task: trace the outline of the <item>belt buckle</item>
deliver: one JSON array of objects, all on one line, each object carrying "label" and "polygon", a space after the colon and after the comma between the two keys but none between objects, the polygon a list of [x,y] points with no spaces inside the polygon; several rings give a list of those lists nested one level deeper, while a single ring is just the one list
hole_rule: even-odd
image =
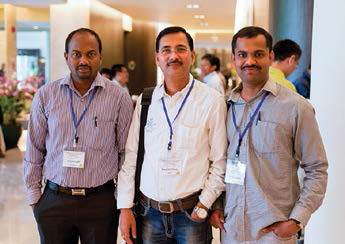
[{"label": "belt buckle", "polygon": [[[172,213],[174,211],[173,204],[172,202],[158,202],[158,208],[161,213]],[[167,206],[168,208],[170,210],[167,210]]]},{"label": "belt buckle", "polygon": [[71,189],[72,195],[81,196],[85,196],[86,194],[85,193],[85,189]]}]

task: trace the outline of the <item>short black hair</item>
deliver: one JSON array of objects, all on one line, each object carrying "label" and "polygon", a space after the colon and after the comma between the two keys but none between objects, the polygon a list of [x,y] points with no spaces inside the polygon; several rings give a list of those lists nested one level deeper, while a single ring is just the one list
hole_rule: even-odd
[{"label": "short black hair", "polygon": [[115,64],[111,67],[111,71],[112,77],[115,77],[118,72],[122,72],[122,68],[126,68],[127,67],[123,64]]},{"label": "short black hair", "polygon": [[294,41],[290,39],[283,39],[285,40],[281,40],[276,43],[273,48],[273,51],[275,55],[275,61],[282,61],[292,56],[292,55],[296,55],[296,58],[299,59],[302,53],[302,51],[299,45]]},{"label": "short black hair", "polygon": [[103,68],[100,70],[100,74],[109,74],[107,75],[111,76],[111,70],[107,68]]},{"label": "short black hair", "polygon": [[156,39],[156,53],[160,52],[159,51],[159,43],[162,37],[169,34],[178,33],[184,33],[187,39],[189,46],[190,50],[192,51],[194,50],[194,46],[192,37],[191,36],[183,27],[177,26],[172,26],[164,29],[159,33]]},{"label": "short black hair", "polygon": [[86,28],[80,28],[70,32],[65,41],[65,52],[68,53],[69,45],[70,42],[74,35],[78,33],[85,33],[85,32],[90,34],[94,36],[96,39],[98,43],[99,53],[103,52],[102,51],[102,43],[100,38],[98,34],[94,31],[90,29]]},{"label": "short black hair", "polygon": [[200,59],[204,59],[208,60],[211,65],[212,66],[216,66],[216,69],[214,70],[219,71],[220,69],[220,59],[216,56],[212,54],[206,54]]},{"label": "short black hair", "polygon": [[266,41],[266,47],[270,50],[268,51],[272,51],[272,47],[273,39],[271,35],[264,29],[260,27],[254,26],[249,26],[241,29],[233,36],[232,43],[232,52],[234,55],[238,37],[239,38],[253,38],[259,36],[257,35],[262,35],[265,37]]}]

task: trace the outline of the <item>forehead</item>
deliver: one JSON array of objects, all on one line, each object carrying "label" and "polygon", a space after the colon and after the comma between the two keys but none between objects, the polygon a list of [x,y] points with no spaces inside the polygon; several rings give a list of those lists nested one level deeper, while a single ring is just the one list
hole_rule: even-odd
[{"label": "forehead", "polygon": [[256,51],[261,50],[268,51],[268,47],[267,46],[265,37],[262,35],[258,35],[258,36],[250,38],[242,37],[244,38],[238,38],[236,42],[236,46],[235,51]]},{"label": "forehead", "polygon": [[70,41],[69,46],[69,51],[78,50],[78,51],[93,50],[99,50],[97,38],[91,34],[87,32],[80,32],[75,34],[74,34]]},{"label": "forehead", "polygon": [[205,59],[201,59],[201,63],[206,65],[210,65],[210,61],[208,59],[204,58]]},{"label": "forehead", "polygon": [[183,45],[189,47],[187,38],[185,34],[181,32],[177,32],[179,33],[173,33],[165,35],[161,38],[159,43],[159,47],[168,46],[174,46]]}]

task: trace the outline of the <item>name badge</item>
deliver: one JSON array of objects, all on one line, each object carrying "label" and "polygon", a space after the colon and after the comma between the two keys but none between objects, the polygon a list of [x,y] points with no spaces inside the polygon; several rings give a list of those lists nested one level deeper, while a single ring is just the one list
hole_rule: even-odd
[{"label": "name badge", "polygon": [[179,151],[165,151],[165,153],[160,157],[161,167],[160,166],[162,175],[178,175],[182,173],[182,162],[183,162],[181,154]]},{"label": "name badge", "polygon": [[76,151],[64,150],[63,153],[63,167],[78,168],[84,168],[85,154],[85,152],[80,151]]},{"label": "name badge", "polygon": [[246,164],[241,163],[237,158],[233,159],[228,159],[227,161],[227,165],[225,177],[225,182],[231,184],[244,185],[245,176],[246,168]]}]

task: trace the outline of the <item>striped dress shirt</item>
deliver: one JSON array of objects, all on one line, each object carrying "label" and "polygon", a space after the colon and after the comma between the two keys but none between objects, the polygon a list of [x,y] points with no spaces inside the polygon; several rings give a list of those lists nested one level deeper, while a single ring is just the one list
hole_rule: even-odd
[{"label": "striped dress shirt", "polygon": [[[133,105],[128,93],[115,84],[98,74],[87,93],[82,96],[75,88],[69,76],[47,84],[38,91],[33,100],[29,122],[27,148],[24,159],[24,179],[27,190],[27,195],[29,204],[37,203],[41,195],[42,180],[49,180],[65,187],[95,187],[103,184],[112,179],[116,179],[124,158],[123,156],[133,109]],[[95,96],[77,130],[79,139],[77,146],[78,151],[85,152],[84,169],[63,167],[63,149],[72,147],[75,130],[71,114],[69,93],[72,89],[73,107],[78,120],[88,103],[93,89],[96,89]]]}]

